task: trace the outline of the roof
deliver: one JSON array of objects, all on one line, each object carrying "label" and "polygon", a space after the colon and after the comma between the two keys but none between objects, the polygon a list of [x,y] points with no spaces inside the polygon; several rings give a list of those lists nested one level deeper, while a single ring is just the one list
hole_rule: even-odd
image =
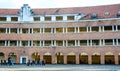
[{"label": "roof", "polygon": [[[82,13],[90,15],[89,16],[93,14],[94,13],[96,13],[99,17],[100,18],[104,18],[108,17],[106,18],[111,17],[115,17],[118,12],[119,10],[120,12],[120,4],[112,4],[114,5],[109,5],[97,6],[83,7],[78,7],[64,8],[52,8],[38,9],[32,9],[33,13],[36,15],[43,15],[47,14],[51,15],[58,14],[77,14]],[[21,10],[19,9],[0,9],[0,15],[18,15],[18,12]],[[108,12],[110,14],[107,16],[105,16],[105,12]]]}]

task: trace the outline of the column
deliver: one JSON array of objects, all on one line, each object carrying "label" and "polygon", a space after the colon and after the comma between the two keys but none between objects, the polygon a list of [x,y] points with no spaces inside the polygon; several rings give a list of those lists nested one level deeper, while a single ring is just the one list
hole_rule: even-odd
[{"label": "column", "polygon": [[116,43],[117,47],[119,44],[118,43],[118,39],[116,39]]},{"label": "column", "polygon": [[22,28],[20,28],[20,32],[22,35]]},{"label": "column", "polygon": [[90,32],[92,32],[92,26],[90,26]]},{"label": "column", "polygon": [[105,39],[103,39],[103,46],[105,46]]},{"label": "column", "polygon": [[78,40],[78,46],[80,46],[80,40]]},{"label": "column", "polygon": [[76,64],[79,64],[79,54],[77,54],[76,57]]},{"label": "column", "polygon": [[68,28],[66,26],[66,33],[68,33]]},{"label": "column", "polygon": [[90,46],[92,46],[92,40],[90,40]]},{"label": "column", "polygon": [[77,40],[75,40],[75,46],[77,46]]},{"label": "column", "polygon": [[8,60],[8,54],[3,55],[6,57],[3,59]]},{"label": "column", "polygon": [[89,40],[87,40],[87,46],[89,46]]},{"label": "column", "polygon": [[101,63],[101,64],[105,64],[105,60],[104,56],[105,58],[104,54],[101,54],[101,61],[100,59]]},{"label": "column", "polygon": [[40,46],[42,46],[41,41],[40,39]]},{"label": "column", "polygon": [[45,41],[43,39],[43,44],[41,45],[45,46]]},{"label": "column", "polygon": [[22,41],[20,39],[20,46],[22,46]]},{"label": "column", "polygon": [[68,40],[66,40],[66,46],[68,46]]},{"label": "column", "polygon": [[17,46],[19,46],[18,41],[17,39]]},{"label": "column", "polygon": [[104,26],[102,26],[102,32],[104,32]]},{"label": "column", "polygon": [[7,29],[9,28],[6,28],[6,35],[8,31]]},{"label": "column", "polygon": [[64,26],[63,28],[63,33],[65,33]]},{"label": "column", "polygon": [[115,55],[115,64],[118,65],[119,64],[118,55]]},{"label": "column", "polygon": [[31,40],[31,46],[33,46],[33,40]]},{"label": "column", "polygon": [[31,32],[33,35],[33,28],[31,28]]},{"label": "column", "polygon": [[44,32],[45,28],[42,28],[42,32],[44,35],[45,30]]},{"label": "column", "polygon": [[80,33],[80,30],[78,26],[78,33]]},{"label": "column", "polygon": [[21,33],[19,32],[19,28],[17,28],[17,34]]},{"label": "column", "polygon": [[56,28],[54,28],[54,33],[56,33]]},{"label": "column", "polygon": [[51,46],[54,46],[54,40],[51,40]]},{"label": "column", "polygon": [[7,46],[7,40],[5,40],[5,46]]},{"label": "column", "polygon": [[54,32],[54,29],[52,27],[51,29],[51,34],[55,33]]},{"label": "column", "polygon": [[65,46],[65,41],[63,39],[63,46]]},{"label": "column", "polygon": [[112,31],[114,31],[114,25],[112,25]]},{"label": "column", "polygon": [[87,33],[89,29],[89,28],[87,25],[86,29],[87,27]]},{"label": "column", "polygon": [[113,39],[112,38],[113,42],[113,47],[115,44],[115,40]]},{"label": "column", "polygon": [[74,33],[76,33],[76,29],[78,28],[74,27]]},{"label": "column", "polygon": [[30,35],[30,28],[28,28],[28,32]]},{"label": "column", "polygon": [[99,32],[101,32],[101,26],[99,26]]},{"label": "column", "polygon": [[88,64],[92,64],[92,56],[90,55],[88,55]]},{"label": "column", "polygon": [[11,17],[9,16],[5,17],[7,18],[7,21],[11,21]]},{"label": "column", "polygon": [[52,64],[57,64],[57,62],[55,54],[53,54],[52,57]]},{"label": "column", "polygon": [[118,25],[116,25],[116,31],[118,31]]},{"label": "column", "polygon": [[67,64],[67,55],[64,55],[64,64]]},{"label": "column", "polygon": [[43,60],[43,55],[40,55],[40,60]]},{"label": "column", "polygon": [[42,28],[40,28],[40,35],[42,32]]},{"label": "column", "polygon": [[8,40],[8,46],[10,46],[10,40]]},{"label": "column", "polygon": [[28,46],[30,46],[30,39],[28,42]]},{"label": "column", "polygon": [[100,38],[99,42],[100,40],[100,46],[102,46],[102,40]]},{"label": "column", "polygon": [[8,33],[9,31],[9,35],[11,30],[9,27]]}]

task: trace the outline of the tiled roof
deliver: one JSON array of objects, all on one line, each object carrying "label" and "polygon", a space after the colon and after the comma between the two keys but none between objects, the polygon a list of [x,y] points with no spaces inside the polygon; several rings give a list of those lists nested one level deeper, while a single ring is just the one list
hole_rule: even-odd
[{"label": "tiled roof", "polygon": [[[77,14],[82,13],[90,15],[87,17],[89,17],[94,13],[96,13],[97,14],[99,18],[105,18],[112,17],[110,18],[115,17],[117,16],[115,15],[119,12],[117,11],[120,11],[120,4],[113,4],[115,5],[111,5],[97,6],[83,7],[79,7],[65,8],[52,8],[38,9],[32,9],[32,10],[35,15],[39,15],[37,14],[41,15],[50,14]],[[0,9],[0,15],[18,15],[18,12],[21,10],[19,9]],[[105,16],[105,12],[109,12],[109,16]]]}]

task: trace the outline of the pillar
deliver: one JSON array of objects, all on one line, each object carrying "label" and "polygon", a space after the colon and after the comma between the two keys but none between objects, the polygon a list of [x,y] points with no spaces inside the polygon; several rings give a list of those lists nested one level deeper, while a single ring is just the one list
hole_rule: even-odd
[{"label": "pillar", "polygon": [[40,60],[43,60],[43,55],[40,55]]},{"label": "pillar", "polygon": [[118,25],[116,25],[116,31],[118,31]]},{"label": "pillar", "polygon": [[118,55],[115,55],[115,64],[118,65],[119,64]]},{"label": "pillar", "polygon": [[53,54],[52,57],[52,64],[57,64],[57,60],[55,54]]},{"label": "pillar", "polygon": [[102,53],[101,58],[100,62],[101,60],[101,64],[105,64],[105,57]]},{"label": "pillar", "polygon": [[64,64],[67,64],[67,55],[64,55]]},{"label": "pillar", "polygon": [[90,55],[88,55],[88,64],[92,64],[92,56]]},{"label": "pillar", "polygon": [[112,30],[114,33],[115,28],[114,30],[114,25],[112,25]]},{"label": "pillar", "polygon": [[76,57],[76,64],[79,64],[79,54],[77,54]]},{"label": "pillar", "polygon": [[99,26],[99,32],[101,32],[101,26]]}]

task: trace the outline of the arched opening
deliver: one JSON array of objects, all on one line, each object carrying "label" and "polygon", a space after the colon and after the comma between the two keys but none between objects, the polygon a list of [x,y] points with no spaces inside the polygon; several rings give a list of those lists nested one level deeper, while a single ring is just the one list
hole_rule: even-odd
[{"label": "arched opening", "polygon": [[46,64],[51,64],[52,62],[52,60],[51,53],[47,52],[49,53],[45,53],[43,57],[44,60]]},{"label": "arched opening", "polygon": [[72,52],[68,54],[67,57],[67,64],[75,64],[76,60],[76,58],[75,53]]},{"label": "arched opening", "polygon": [[120,52],[118,56],[119,66],[120,64]]},{"label": "arched opening", "polygon": [[88,54],[83,52],[83,53],[80,54],[79,58],[80,64],[88,64]]},{"label": "arched opening", "polygon": [[14,64],[15,63],[17,62],[17,55],[13,52],[9,53],[9,56],[7,57],[10,57]]},{"label": "arched opening", "polygon": [[40,54],[37,52],[36,52],[32,54],[32,58],[35,63],[37,63],[40,59]]},{"label": "arched opening", "polygon": [[92,58],[92,64],[100,64],[100,53],[93,53]]},{"label": "arched opening", "polygon": [[0,52],[0,63],[2,63],[4,59],[4,53]]},{"label": "arched opening", "polygon": [[105,54],[105,64],[115,64],[114,56],[113,53],[109,52]]},{"label": "arched opening", "polygon": [[62,53],[61,52],[57,52],[59,53],[56,53],[57,59],[57,64],[63,64],[64,62],[64,57]]}]

